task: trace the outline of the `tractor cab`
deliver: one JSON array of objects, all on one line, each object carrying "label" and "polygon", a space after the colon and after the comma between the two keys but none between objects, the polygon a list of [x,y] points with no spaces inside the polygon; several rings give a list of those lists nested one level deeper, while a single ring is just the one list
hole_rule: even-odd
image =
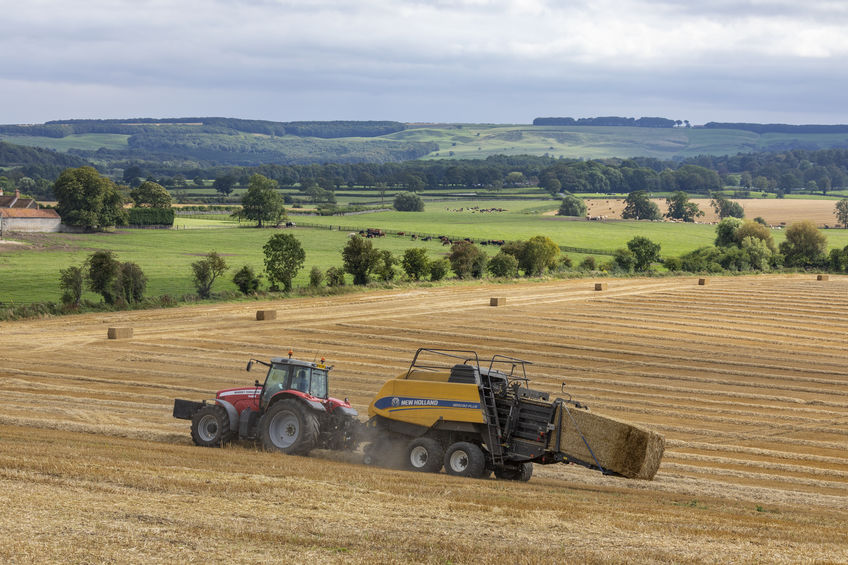
[{"label": "tractor cab", "polygon": [[[264,383],[261,387],[261,392],[259,402],[260,409],[265,409],[276,394],[282,391],[289,391],[298,392],[322,401],[328,399],[328,374],[329,368],[323,364],[323,358],[320,364],[290,358],[276,357],[267,362],[252,360],[248,363],[248,370],[256,362],[269,366]],[[257,380],[256,387],[260,386]]]}]

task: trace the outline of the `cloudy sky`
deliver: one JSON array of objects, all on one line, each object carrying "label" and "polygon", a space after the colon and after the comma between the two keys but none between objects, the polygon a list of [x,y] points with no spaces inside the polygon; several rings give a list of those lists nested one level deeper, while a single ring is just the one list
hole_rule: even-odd
[{"label": "cloudy sky", "polygon": [[806,123],[848,123],[848,3],[844,0],[559,0],[90,0],[0,0],[4,28],[0,38],[0,123],[33,123],[66,118],[221,116],[274,120],[387,119],[402,121],[528,123],[536,116],[661,116],[699,124],[711,121]]}]

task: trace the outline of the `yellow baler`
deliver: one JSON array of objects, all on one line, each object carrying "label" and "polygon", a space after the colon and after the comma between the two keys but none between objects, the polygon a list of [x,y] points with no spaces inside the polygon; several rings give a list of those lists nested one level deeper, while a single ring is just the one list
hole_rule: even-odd
[{"label": "yellow baler", "polygon": [[[549,394],[528,388],[525,367],[529,362],[499,354],[482,363],[474,351],[423,349],[417,351],[409,370],[385,383],[369,406],[365,437],[365,462],[435,472],[444,467],[448,474],[475,477],[487,476],[493,472],[500,479],[529,480],[534,463],[568,462],[594,467],[606,472],[651,479],[659,464],[664,443],[660,436],[611,419],[588,413],[586,405],[567,399],[549,399]],[[584,427],[596,436],[586,437]]]}]

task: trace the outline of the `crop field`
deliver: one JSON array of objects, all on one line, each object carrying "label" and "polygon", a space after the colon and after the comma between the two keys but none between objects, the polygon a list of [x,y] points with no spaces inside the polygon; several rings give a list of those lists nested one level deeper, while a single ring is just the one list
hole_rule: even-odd
[{"label": "crop field", "polygon": [[[770,225],[786,225],[803,220],[810,220],[820,227],[833,227],[838,225],[835,210],[836,200],[816,199],[741,199],[735,201],[742,205],[747,219],[761,217]],[[586,200],[588,214],[592,216],[607,216],[611,218],[620,218],[625,206],[624,199],[595,198]],[[719,216],[711,206],[711,199],[693,198],[689,200],[697,205],[705,215],[696,219],[697,223],[714,223],[719,221]],[[664,214],[667,210],[666,199],[652,199]]]},{"label": "crop field", "polygon": [[[848,562],[848,350],[848,276],[818,282],[811,274],[714,278],[701,287],[694,278],[608,280],[608,290],[596,293],[588,280],[514,284],[471,283],[457,286],[254,303],[222,304],[0,323],[0,370],[5,407],[0,416],[0,560],[12,563],[120,562],[125,563],[255,562],[538,563]],[[252,444],[209,450],[191,445],[187,422],[170,418],[173,398],[210,399],[216,390],[251,383],[258,374],[243,372],[246,359],[283,355],[291,347],[300,358],[326,357],[332,365],[331,392],[349,398],[364,419],[370,399],[385,380],[404,370],[418,346],[511,354],[535,362],[528,370],[535,387],[560,395],[560,386],[596,411],[663,433],[668,441],[664,461],[654,481],[625,480],[571,465],[538,466],[530,483],[467,479],[365,467],[358,453],[317,452],[306,458],[259,452]],[[106,328],[132,326],[132,340],[106,340]],[[276,321],[255,322],[256,309],[277,309]],[[505,306],[489,307],[492,295],[507,299]]]}]

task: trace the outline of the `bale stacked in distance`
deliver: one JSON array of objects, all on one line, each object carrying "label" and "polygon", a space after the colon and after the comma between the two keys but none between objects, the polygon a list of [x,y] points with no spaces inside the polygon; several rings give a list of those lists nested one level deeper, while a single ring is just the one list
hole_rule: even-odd
[{"label": "bale stacked in distance", "polygon": [[501,297],[494,297],[490,298],[490,306],[500,306],[505,304],[506,300],[505,298]]},{"label": "bale stacked in distance", "polygon": [[829,279],[829,275],[824,274],[821,274],[817,275],[817,280],[820,281],[828,281]]},{"label": "bale stacked in distance", "polygon": [[698,285],[703,286],[709,284],[709,279],[707,278],[699,278],[698,283]]},{"label": "bale stacked in distance", "polygon": [[107,339],[129,339],[133,337],[133,328],[129,327],[110,327],[107,331]]},{"label": "bale stacked in distance", "polygon": [[277,316],[277,310],[258,310],[256,313],[256,320],[259,321],[271,320],[275,320]]},{"label": "bale stacked in distance", "polygon": [[607,284],[608,283],[605,282],[601,283],[595,283],[594,288],[595,291],[602,291],[607,289]]},{"label": "bale stacked in distance", "polygon": [[658,470],[665,447],[664,436],[585,410],[569,407],[562,414],[562,425],[560,437],[560,451],[570,457],[585,463],[594,465],[595,461],[583,440],[584,437],[601,466],[606,470],[614,472],[628,478],[652,479]]}]

